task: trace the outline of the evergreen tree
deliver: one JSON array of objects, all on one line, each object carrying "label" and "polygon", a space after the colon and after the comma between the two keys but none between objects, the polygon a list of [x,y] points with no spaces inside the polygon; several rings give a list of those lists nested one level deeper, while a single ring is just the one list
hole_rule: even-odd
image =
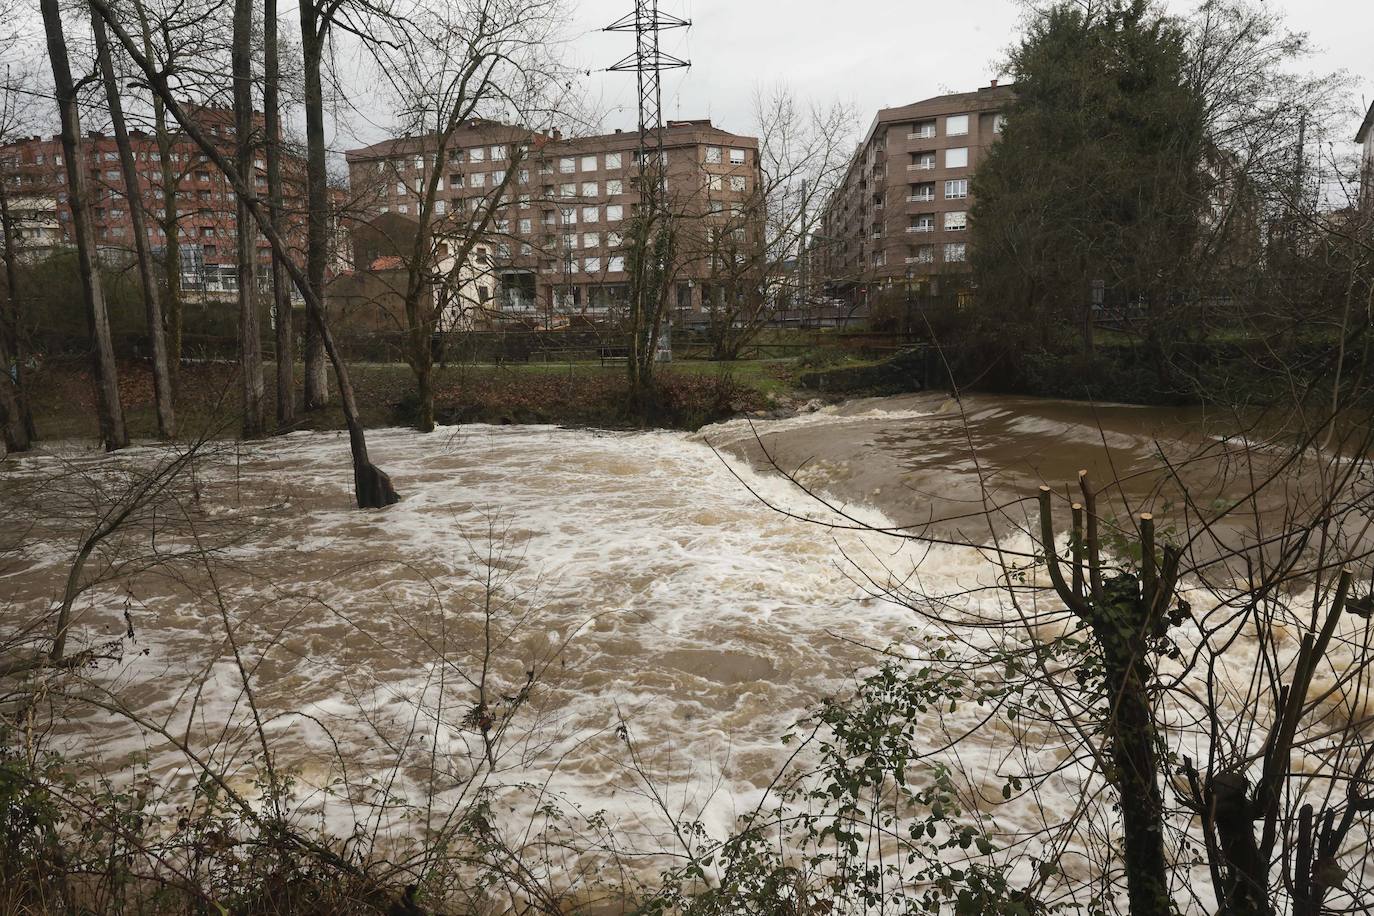
[{"label": "evergreen tree", "polygon": [[1092,345],[1088,307],[1092,280],[1102,280],[1113,302],[1141,305],[1149,319],[1147,336],[1159,346],[1175,313],[1204,212],[1204,104],[1188,78],[1187,31],[1181,23],[1165,15],[1149,0],[1112,0],[1099,6],[1059,2],[1036,13],[1010,60],[1018,97],[1006,110],[1002,138],[991,149],[975,175],[971,255],[989,331],[1023,350],[1026,339],[1050,349],[1081,332],[1088,351]]}]

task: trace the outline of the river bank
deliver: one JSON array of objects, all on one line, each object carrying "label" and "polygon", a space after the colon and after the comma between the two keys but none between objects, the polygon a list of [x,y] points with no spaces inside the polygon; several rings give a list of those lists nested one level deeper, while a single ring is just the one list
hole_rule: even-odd
[{"label": "river bank", "polygon": [[[807,400],[793,393],[792,363],[787,360],[755,360],[721,363],[696,360],[663,365],[659,371],[657,409],[648,417],[631,412],[624,362],[521,363],[435,366],[433,379],[438,423],[544,424],[617,429],[658,428],[690,431],[738,415],[764,415]],[[52,361],[29,373],[27,379],[40,438],[52,440],[97,437],[94,394],[87,362],[72,358]],[[178,417],[183,438],[208,432],[215,438],[233,435],[238,426],[239,383],[237,365],[229,361],[183,363],[178,381]],[[357,363],[348,367],[365,424],[371,429],[407,425],[415,416],[414,379],[407,365],[394,363]],[[131,434],[136,439],[154,438],[157,430],[149,365],[130,361],[120,367],[121,398]],[[300,410],[303,370],[296,366],[297,418],[291,430],[333,430],[345,428],[338,405],[307,414]],[[268,423],[274,423],[273,390],[274,366],[267,363]]]}]

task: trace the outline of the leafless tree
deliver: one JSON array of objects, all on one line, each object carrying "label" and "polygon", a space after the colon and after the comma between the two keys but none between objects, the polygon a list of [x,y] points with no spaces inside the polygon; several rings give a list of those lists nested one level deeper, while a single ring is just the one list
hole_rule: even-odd
[{"label": "leafless tree", "polygon": [[[178,99],[165,72],[143,54],[134,35],[105,0],[92,0],[93,7],[98,11],[117,40],[191,140],[199,147],[203,155],[225,175],[237,196],[287,268],[306,303],[308,313],[332,363],[340,391],[353,463],[356,500],[360,508],[376,508],[392,504],[399,499],[388,477],[369,460],[364,429],[347,368],[329,330],[321,286],[313,283],[316,278],[322,282],[327,241],[316,222],[316,206],[323,206],[322,216],[328,216],[328,191],[323,159],[322,115],[315,116],[316,131],[308,137],[311,147],[307,165],[307,184],[311,205],[311,231],[307,268],[303,268],[293,260],[287,242],[273,227],[269,211],[257,194],[253,175],[244,173],[216,144]],[[307,71],[307,98],[311,94]],[[319,267],[319,277],[309,272]]]},{"label": "leafless tree", "polygon": [[696,234],[697,259],[707,264],[712,293],[703,304],[713,359],[734,360],[780,308],[803,308],[805,274],[802,259],[810,238],[816,234],[824,203],[843,175],[850,153],[848,140],[855,122],[853,111],[841,105],[804,107],[790,90],[781,87],[756,93],[754,105],[759,141],[759,167],[756,175],[743,174],[726,178],[746,193],[742,203],[732,205],[720,223]]},{"label": "leafless tree", "polygon": [[[4,311],[0,316],[0,365],[4,370],[0,379],[0,418],[6,450],[10,452],[27,451],[37,437],[25,384],[25,349],[21,332],[23,317],[23,292],[20,279],[17,230],[11,209],[9,181],[10,173],[0,170],[0,239],[5,273],[6,299]],[[18,137],[24,127],[33,101],[32,74],[25,69],[7,67],[0,93],[0,146]],[[16,31],[0,35],[0,50],[10,56],[21,45],[21,37]],[[0,10],[7,20],[15,9],[11,6]]]},{"label": "leafless tree", "polygon": [[143,187],[124,117],[121,87],[104,26],[98,15],[92,14],[91,23],[97,61],[121,166],[124,193],[133,231],[135,256],[144,302],[151,351],[153,383],[159,436],[171,439],[176,433],[175,408],[160,293],[153,269],[153,261],[147,234],[143,200]]},{"label": "leafless tree", "polygon": [[99,424],[105,449],[113,451],[125,447],[129,440],[119,393],[118,376],[108,316],[100,280],[100,270],[90,212],[89,180],[81,135],[78,88],[72,76],[60,8],[56,0],[42,0],[41,8],[59,111],[73,233],[75,237],[79,270],[90,334]]},{"label": "leafless tree", "polygon": [[[522,187],[519,176],[528,174],[532,145],[559,110],[562,68],[551,55],[555,28],[562,16],[561,0],[457,0],[427,9],[411,20],[408,41],[381,54],[381,64],[401,108],[401,131],[419,146],[387,161],[378,180],[401,182],[415,201],[414,237],[395,241],[405,274],[399,294],[406,342],[406,359],[415,375],[418,402],[417,429],[431,432],[435,426],[432,378],[434,343],[445,303],[451,309],[466,295],[478,246],[491,250],[510,245],[511,190]],[[479,144],[488,138],[504,160],[501,178],[494,185],[471,189],[449,201],[440,196],[458,136],[467,136]],[[418,176],[403,175],[401,165],[413,159],[424,164]]]}]

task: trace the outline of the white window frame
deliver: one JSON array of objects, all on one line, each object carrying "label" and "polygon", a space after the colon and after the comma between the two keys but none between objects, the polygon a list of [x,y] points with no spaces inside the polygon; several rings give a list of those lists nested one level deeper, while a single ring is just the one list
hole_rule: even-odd
[{"label": "white window frame", "polygon": [[965,114],[959,115],[951,115],[945,117],[945,136],[966,136],[969,132],[969,115]]},{"label": "white window frame", "polygon": [[958,147],[945,149],[945,168],[967,168],[969,160],[969,151],[968,147]]},{"label": "white window frame", "polygon": [[950,200],[957,199],[966,199],[968,196],[968,179],[947,179],[944,184],[944,199]]}]

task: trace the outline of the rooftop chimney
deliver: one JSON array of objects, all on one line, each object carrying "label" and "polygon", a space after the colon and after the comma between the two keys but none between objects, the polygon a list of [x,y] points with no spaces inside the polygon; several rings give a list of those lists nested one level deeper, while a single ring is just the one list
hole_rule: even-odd
[{"label": "rooftop chimney", "polygon": [[562,133],[560,129],[554,128],[551,133],[554,140],[562,140]]},{"label": "rooftop chimney", "polygon": [[989,88],[995,89],[998,85],[998,80],[994,78],[991,81]]}]

